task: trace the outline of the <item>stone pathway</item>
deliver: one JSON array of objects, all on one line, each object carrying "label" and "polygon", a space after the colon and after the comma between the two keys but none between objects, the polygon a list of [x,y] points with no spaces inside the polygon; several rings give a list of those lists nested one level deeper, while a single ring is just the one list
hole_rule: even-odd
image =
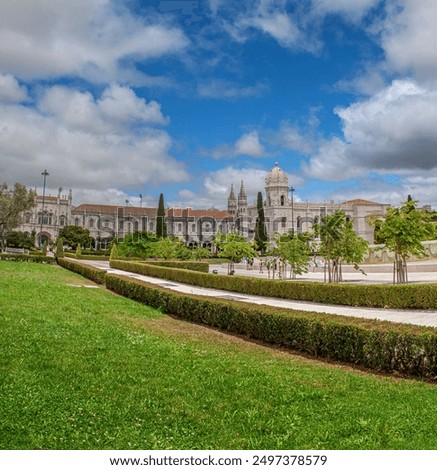
[{"label": "stone pathway", "polygon": [[164,287],[178,292],[226,299],[257,304],[268,305],[291,309],[364,318],[383,320],[392,322],[412,324],[437,328],[437,310],[388,309],[327,305],[318,303],[287,300],[242,294],[212,289],[198,287],[157,278],[151,277],[110,268],[109,262],[99,261],[89,261],[81,260],[79,261],[107,271],[112,274],[118,274],[127,276]]}]

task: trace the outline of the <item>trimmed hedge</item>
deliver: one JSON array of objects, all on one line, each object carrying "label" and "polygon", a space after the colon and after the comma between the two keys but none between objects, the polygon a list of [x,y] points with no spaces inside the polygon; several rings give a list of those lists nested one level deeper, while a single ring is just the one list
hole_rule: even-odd
[{"label": "trimmed hedge", "polygon": [[116,293],[193,322],[200,323],[258,340],[307,353],[313,356],[355,365],[382,372],[395,372],[405,375],[437,380],[437,332],[434,328],[421,327],[332,315],[298,311],[229,301],[178,293],[137,280],[122,276],[108,274],[105,279],[107,287]]},{"label": "trimmed hedge", "polygon": [[156,266],[161,266],[171,268],[183,269],[200,272],[207,273],[209,272],[209,264],[204,262],[196,261],[188,261],[168,260],[164,261],[154,260],[142,260],[141,263],[146,264],[150,264]]},{"label": "trimmed hedge", "polygon": [[85,265],[81,263],[73,261],[72,259],[60,258],[57,261],[59,265],[67,269],[77,273],[93,281],[98,284],[105,284],[106,271],[95,268],[91,266]]},{"label": "trimmed hedge", "polygon": [[221,276],[154,265],[129,261],[111,260],[110,265],[114,268],[192,285],[241,293],[293,300],[317,302],[328,304],[384,308],[415,309],[437,309],[437,284],[378,285],[374,284],[329,284],[317,282],[274,280],[261,279],[243,276]]},{"label": "trimmed hedge", "polygon": [[0,253],[0,260],[12,261],[27,262],[41,263],[48,264],[56,264],[56,258],[42,255],[28,255],[20,254]]}]

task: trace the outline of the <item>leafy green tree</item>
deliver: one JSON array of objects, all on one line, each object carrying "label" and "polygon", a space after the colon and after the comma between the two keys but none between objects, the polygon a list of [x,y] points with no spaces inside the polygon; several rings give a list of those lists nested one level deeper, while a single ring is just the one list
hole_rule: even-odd
[{"label": "leafy green tree", "polygon": [[36,205],[36,195],[33,190],[29,190],[23,185],[16,182],[13,188],[9,188],[7,184],[3,183],[0,187],[0,232],[1,242],[3,242],[7,232],[12,230],[20,225],[22,221],[22,213],[30,209]]},{"label": "leafy green tree", "polygon": [[212,254],[210,249],[201,247],[196,247],[191,250],[191,258],[197,260],[206,259],[211,258]]},{"label": "leafy green tree", "polygon": [[180,239],[174,238],[166,237],[168,238],[163,238],[155,242],[152,247],[152,257],[163,259],[181,259],[183,260],[190,259],[191,255],[190,251],[184,244]]},{"label": "leafy green tree", "polygon": [[283,265],[290,264],[291,276],[294,280],[297,276],[307,272],[312,252],[312,248],[311,244],[312,240],[312,235],[308,233],[303,233],[298,235],[290,234],[285,234],[277,236],[274,247],[271,252],[274,256],[278,256]]},{"label": "leafy green tree", "polygon": [[153,250],[154,250],[153,246],[158,240],[155,234],[145,231],[137,231],[132,234],[129,234],[124,237],[123,241],[119,242],[118,247],[118,252],[120,256],[125,257],[132,257],[147,258],[154,257]]},{"label": "leafy green tree", "polygon": [[404,283],[408,282],[407,275],[407,260],[412,255],[425,255],[425,249],[421,242],[427,240],[432,240],[436,235],[436,228],[431,219],[431,215],[424,210],[419,210],[417,207],[418,202],[409,197],[400,207],[389,207],[383,220],[374,219],[374,225],[378,224],[379,228],[378,235],[381,241],[390,250],[394,253],[395,257],[393,277],[394,283]]},{"label": "leafy green tree", "polygon": [[251,243],[247,241],[244,237],[235,232],[225,235],[219,232],[215,238],[215,244],[218,250],[218,257],[228,258],[230,261],[228,264],[228,274],[231,274],[234,270],[234,265],[245,258],[251,260],[257,256],[257,254]]},{"label": "leafy green tree", "polygon": [[90,248],[92,243],[92,238],[91,238],[89,230],[78,226],[73,226],[65,226],[60,229],[58,236],[64,240],[64,243],[74,249],[79,245],[84,248]]},{"label": "leafy green tree", "polygon": [[10,231],[6,236],[6,245],[9,247],[31,249],[35,247],[35,234],[29,234],[28,232],[24,232]]},{"label": "leafy green tree", "polygon": [[268,239],[265,224],[265,219],[263,203],[262,193],[258,191],[257,200],[257,216],[255,230],[255,236],[254,240],[255,240],[256,249],[263,253],[265,252],[267,244]]},{"label": "leafy green tree", "polygon": [[159,239],[165,238],[167,235],[167,228],[165,220],[165,214],[164,197],[162,193],[161,192],[159,199],[159,200],[156,223],[156,237]]},{"label": "leafy green tree", "polygon": [[343,262],[353,264],[355,269],[359,270],[359,265],[363,260],[369,245],[367,241],[356,235],[353,229],[353,224],[348,219],[343,211],[337,211],[333,215],[329,215],[324,218],[320,224],[314,226],[315,234],[320,237],[319,254],[324,257],[328,273],[328,282],[342,282],[342,266]]}]

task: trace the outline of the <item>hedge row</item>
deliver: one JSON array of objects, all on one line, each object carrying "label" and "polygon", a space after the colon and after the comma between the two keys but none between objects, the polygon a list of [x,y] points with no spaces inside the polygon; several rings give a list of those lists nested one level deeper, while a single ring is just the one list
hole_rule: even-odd
[{"label": "hedge row", "polygon": [[129,261],[111,260],[110,265],[114,268],[192,285],[241,293],[293,300],[317,302],[328,304],[371,307],[383,308],[416,309],[437,309],[437,284],[378,285],[372,284],[329,284],[318,282],[271,280],[255,278],[244,276],[234,276],[216,275],[164,267]]},{"label": "hedge row", "polygon": [[89,255],[85,254],[77,255],[76,253],[72,253],[69,252],[64,254],[69,258],[86,260],[109,261],[110,258],[109,255]]},{"label": "hedge row", "polygon": [[106,287],[119,294],[190,321],[207,325],[268,343],[303,352],[318,357],[364,367],[375,371],[397,373],[434,380],[437,380],[437,329],[411,325],[395,324],[388,322],[310,312],[305,312],[224,300],[178,293],[161,287],[123,276],[107,274],[101,270],[69,260],[60,259],[59,264],[97,282],[105,283]]},{"label": "hedge row", "polygon": [[121,276],[107,274],[106,279],[106,286],[116,293],[193,322],[201,323],[250,338],[311,354],[312,356],[351,364],[382,372],[392,372],[435,380],[437,376],[437,331],[432,328],[419,327],[362,319],[297,311],[259,305],[254,305],[211,298],[178,293],[137,280]]},{"label": "hedge row", "polygon": [[0,253],[0,260],[10,261],[29,262],[49,264],[56,264],[56,260],[54,257],[50,257],[42,255],[28,255],[20,254]]},{"label": "hedge row", "polygon": [[105,280],[106,272],[102,270],[77,262],[76,262],[71,259],[62,258],[58,258],[57,262],[61,266],[72,271],[77,273],[99,284],[105,284]]},{"label": "hedge row", "polygon": [[146,264],[150,264],[154,266],[161,266],[169,268],[185,269],[187,270],[200,272],[207,273],[209,272],[209,264],[205,262],[197,261],[176,261],[178,260],[166,261],[144,260],[140,263]]}]

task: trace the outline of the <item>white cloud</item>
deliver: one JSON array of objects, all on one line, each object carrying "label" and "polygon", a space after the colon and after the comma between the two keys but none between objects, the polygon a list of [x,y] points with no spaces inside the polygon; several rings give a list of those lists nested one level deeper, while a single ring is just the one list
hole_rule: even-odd
[{"label": "white cloud", "polygon": [[[117,188],[140,187],[145,184],[155,185],[160,183],[187,181],[188,177],[183,164],[170,157],[171,139],[167,132],[150,126],[165,121],[156,102],[148,103],[133,94],[132,90],[113,85],[103,92],[99,99],[95,99],[91,94],[54,86],[41,95],[34,108],[15,105],[0,105],[0,172],[7,173],[12,182],[19,181],[30,186],[38,182],[42,169],[47,168],[53,180],[66,187],[103,190],[109,187]],[[112,101],[110,106],[101,106],[109,96]],[[126,112],[126,107],[133,110],[133,116]],[[126,93],[129,98],[126,105],[124,100]],[[118,105],[121,113],[115,116]]]},{"label": "white cloud", "polygon": [[387,63],[395,70],[405,73],[413,72],[417,80],[424,81],[431,80],[435,85],[437,76],[437,2],[433,0],[422,0],[418,1],[404,0],[389,3],[390,8],[382,25],[381,44],[385,51]]},{"label": "white cloud", "polygon": [[241,19],[238,25],[241,28],[258,28],[265,34],[269,35],[275,39],[281,46],[289,48],[297,45],[301,40],[301,32],[300,30],[291,17],[284,12],[266,9],[265,7],[260,7],[255,15],[245,19]]},{"label": "white cloud", "polygon": [[264,147],[260,141],[258,131],[253,131],[243,134],[233,145],[226,144],[222,144],[211,150],[203,150],[201,154],[213,157],[215,159],[221,159],[232,158],[243,155],[256,158],[261,157],[265,157],[266,153]]},{"label": "white cloud", "polygon": [[[127,61],[143,60],[181,52],[188,46],[188,40],[181,30],[155,18],[146,23],[144,19],[135,18],[126,10],[120,8],[116,11],[113,3],[109,0],[77,0],[70,2],[55,0],[15,0],[1,3],[2,27],[0,31],[0,43],[2,47],[0,58],[0,69],[23,79],[45,78],[69,75],[75,75],[92,81],[101,82],[115,80],[148,80],[144,75],[136,70],[134,65],[128,66]],[[119,64],[124,60],[123,69]]]},{"label": "white cloud", "polygon": [[333,14],[340,14],[352,21],[355,22],[359,21],[369,10],[381,2],[381,0],[312,0],[314,13],[315,12],[322,15]]},{"label": "white cloud", "polygon": [[248,155],[254,157],[259,157],[264,156],[265,150],[263,146],[260,142],[258,133],[255,131],[245,134],[238,139],[235,144],[235,151],[237,154]]},{"label": "white cloud", "polygon": [[4,75],[0,74],[0,102],[9,103],[17,103],[27,101],[29,100],[26,87],[21,86],[16,78],[10,75]]},{"label": "white cloud", "polygon": [[360,176],[369,171],[385,173],[413,174],[420,171],[437,172],[437,138],[435,132],[437,125],[437,92],[420,86],[412,80],[398,80],[375,96],[363,101],[357,102],[346,108],[340,108],[335,111],[342,120],[344,140],[337,138],[322,143],[318,153],[306,168],[306,173],[312,177],[328,180],[339,180]]}]

